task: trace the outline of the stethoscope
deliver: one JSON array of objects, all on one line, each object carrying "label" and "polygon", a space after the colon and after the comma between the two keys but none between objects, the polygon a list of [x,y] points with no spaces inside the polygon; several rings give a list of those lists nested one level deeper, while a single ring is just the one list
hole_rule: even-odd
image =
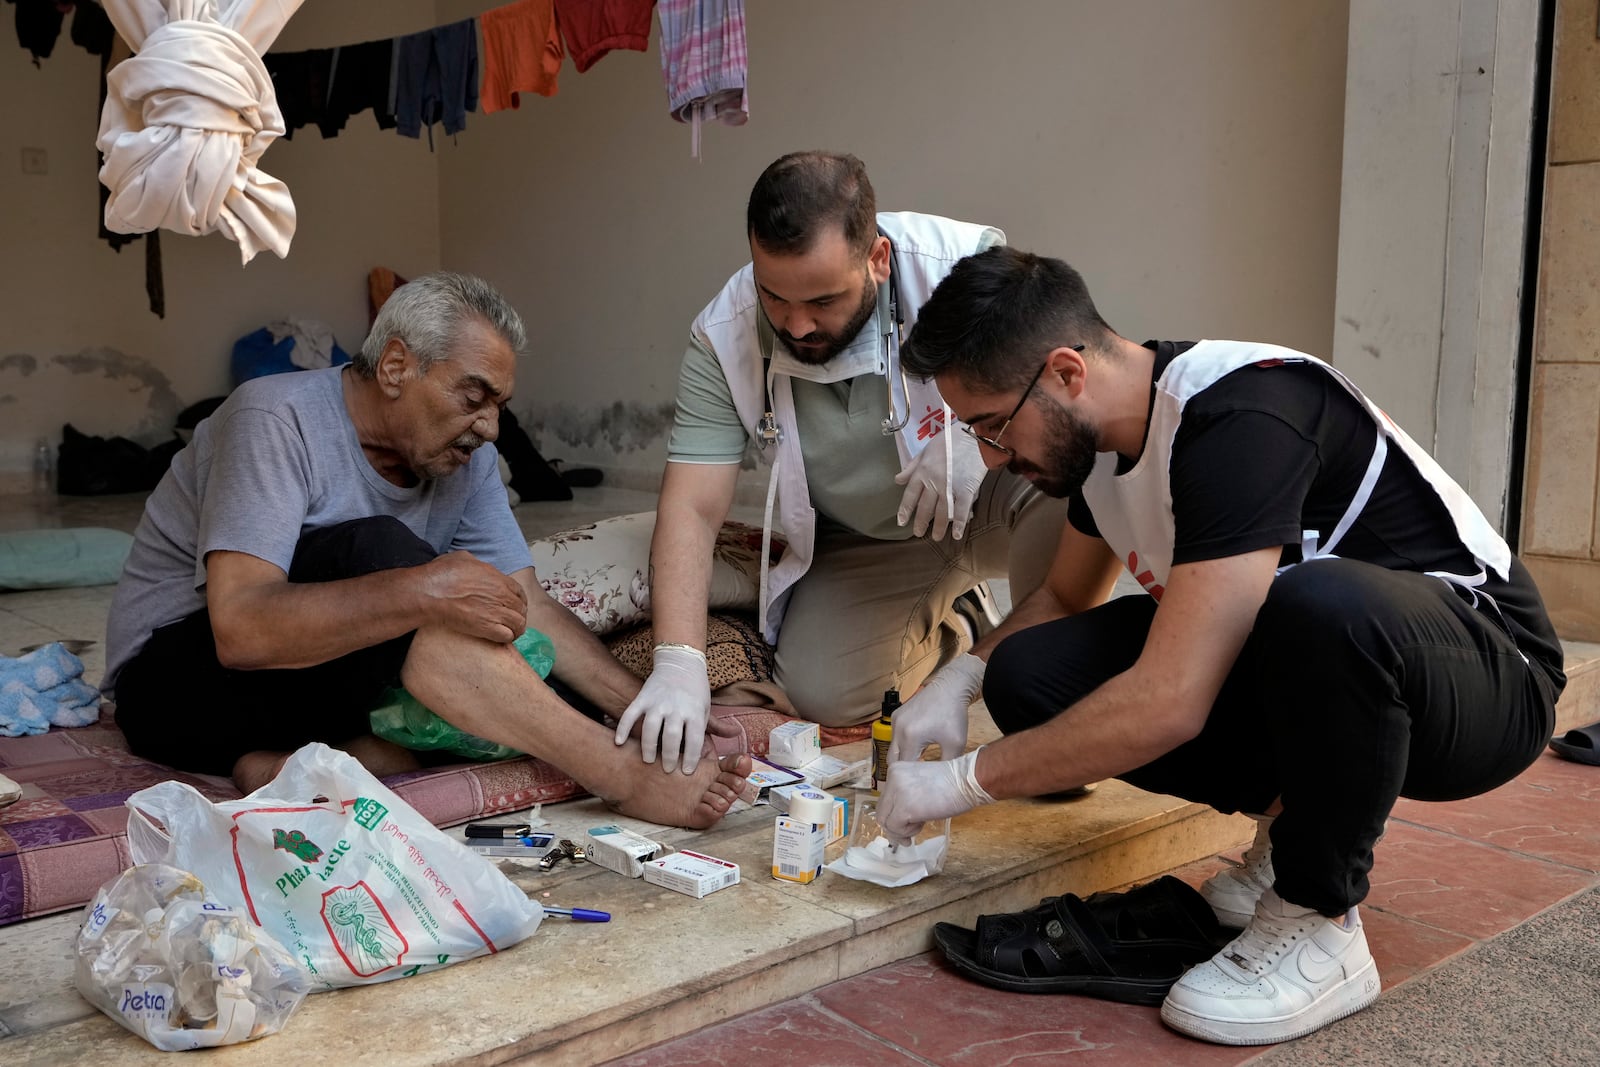
[{"label": "stethoscope", "polygon": [[[893,243],[881,229],[877,232],[890,242],[891,269],[888,279],[879,288],[878,297],[879,305],[880,341],[885,358],[885,384],[888,401],[888,416],[881,421],[881,434],[891,437],[907,427],[911,416],[908,379],[899,358],[904,335],[904,318],[900,304]],[[772,373],[766,374],[766,410],[757,425],[757,436],[762,447],[782,441],[782,431],[773,412]],[[892,376],[897,371],[902,395],[905,399],[905,413],[900,414],[894,391],[894,380]]]},{"label": "stethoscope", "polygon": [[[900,304],[893,244],[890,240],[890,273],[885,286],[880,286],[879,301],[882,306],[886,288],[888,315],[882,316],[881,345],[886,357],[885,379],[888,403],[888,416],[880,423],[883,436],[893,436],[908,425],[911,415],[907,377],[899,358],[904,336],[904,318]],[[898,415],[891,373],[898,372],[902,397],[906,400],[904,416]]]}]

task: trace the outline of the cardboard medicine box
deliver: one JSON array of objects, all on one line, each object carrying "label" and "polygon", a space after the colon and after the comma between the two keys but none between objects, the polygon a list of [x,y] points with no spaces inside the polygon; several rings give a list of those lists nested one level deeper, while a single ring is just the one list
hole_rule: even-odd
[{"label": "cardboard medicine box", "polygon": [[585,851],[588,860],[627,877],[640,877],[644,871],[644,863],[669,852],[668,846],[614,825],[610,824],[592,828],[588,832],[589,839]]},{"label": "cardboard medicine box", "polygon": [[737,864],[689,850],[684,850],[644,863],[643,876],[645,882],[697,898],[738,883],[740,871]]},{"label": "cardboard medicine box", "polygon": [[792,721],[784,723],[770,732],[768,758],[772,762],[791,769],[799,769],[821,756],[820,733],[817,723]]},{"label": "cardboard medicine box", "polygon": [[773,878],[808,885],[822,873],[827,832],[823,826],[784,815],[775,820],[773,855],[771,872]]},{"label": "cardboard medicine box", "polygon": [[871,760],[863,759],[850,764],[831,755],[823,755],[798,769],[798,773],[804,774],[805,781],[823,790],[854,781],[868,774],[871,767]]}]

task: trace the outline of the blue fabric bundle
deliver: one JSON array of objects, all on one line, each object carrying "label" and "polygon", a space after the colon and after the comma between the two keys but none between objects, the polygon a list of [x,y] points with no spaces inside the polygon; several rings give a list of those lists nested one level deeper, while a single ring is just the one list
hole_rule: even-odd
[{"label": "blue fabric bundle", "polygon": [[59,642],[54,642],[18,658],[0,656],[0,736],[18,736],[44,733],[52,726],[74,727],[88,725],[98,720],[100,694],[96,688],[82,681],[83,663]]}]

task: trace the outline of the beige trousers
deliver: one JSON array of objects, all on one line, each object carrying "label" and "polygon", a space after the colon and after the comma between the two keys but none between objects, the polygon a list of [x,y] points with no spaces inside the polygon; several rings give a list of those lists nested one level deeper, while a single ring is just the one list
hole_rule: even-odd
[{"label": "beige trousers", "polygon": [[986,473],[963,539],[884,541],[866,537],[819,516],[814,563],[793,590],[776,647],[776,678],[803,717],[826,725],[843,726],[867,721],[876,716],[885,689],[896,688],[907,698],[937,667],[966,649],[965,628],[947,619],[955,599],[984,580],[1009,577],[1012,602],[1018,603],[1041,584],[1053,559],[1066,513],[1066,501],[1047,498],[1024,479],[1002,469]]}]

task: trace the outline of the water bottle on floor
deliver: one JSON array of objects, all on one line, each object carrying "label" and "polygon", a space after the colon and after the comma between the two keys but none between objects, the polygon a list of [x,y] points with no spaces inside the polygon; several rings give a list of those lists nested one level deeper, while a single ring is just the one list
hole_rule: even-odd
[{"label": "water bottle on floor", "polygon": [[55,493],[54,474],[54,454],[49,440],[41,436],[36,443],[33,459],[33,492],[39,495],[48,495]]}]

